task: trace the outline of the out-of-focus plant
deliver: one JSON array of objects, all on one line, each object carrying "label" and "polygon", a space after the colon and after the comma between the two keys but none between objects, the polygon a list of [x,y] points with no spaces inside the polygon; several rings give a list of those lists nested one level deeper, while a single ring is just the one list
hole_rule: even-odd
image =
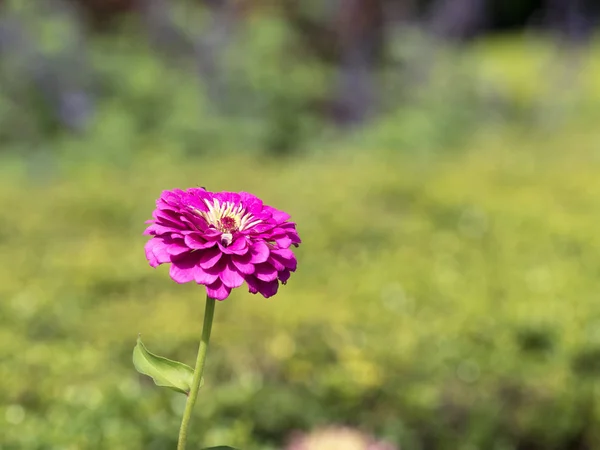
[{"label": "out-of-focus plant", "polygon": [[359,431],[344,427],[328,427],[330,428],[319,429],[309,433],[301,434],[294,436],[284,450],[399,450],[391,444],[379,441]]}]

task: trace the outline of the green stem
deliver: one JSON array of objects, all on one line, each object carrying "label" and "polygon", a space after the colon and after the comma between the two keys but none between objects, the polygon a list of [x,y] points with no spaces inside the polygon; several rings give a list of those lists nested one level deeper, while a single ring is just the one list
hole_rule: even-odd
[{"label": "green stem", "polygon": [[185,450],[187,439],[188,426],[197,397],[202,377],[210,338],[215,306],[215,300],[207,296],[202,334],[196,361],[191,389],[188,396],[182,419],[179,436],[177,450]]}]

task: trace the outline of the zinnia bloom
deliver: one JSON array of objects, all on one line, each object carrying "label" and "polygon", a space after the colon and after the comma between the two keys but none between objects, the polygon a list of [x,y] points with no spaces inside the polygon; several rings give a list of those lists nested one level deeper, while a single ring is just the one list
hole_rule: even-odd
[{"label": "zinnia bloom", "polygon": [[329,427],[318,429],[307,434],[300,434],[293,437],[285,450],[398,450],[395,446],[385,442],[377,441],[372,437],[365,434],[357,430],[344,427]]},{"label": "zinnia bloom", "polygon": [[288,221],[290,217],[287,213],[266,205],[258,198],[246,192],[210,192],[202,188],[191,188],[185,191],[178,189],[163,192],[157,201],[152,220],[145,222],[151,224],[143,234],[152,236],[145,246],[146,257],[153,268],[161,264],[170,263],[170,277],[178,283],[195,282],[206,286],[207,296],[221,301],[228,297],[232,289],[241,286],[245,280],[252,294],[259,293],[268,298],[277,292],[280,282],[285,284],[298,264],[290,246],[297,246],[301,241],[296,230],[296,224]]}]

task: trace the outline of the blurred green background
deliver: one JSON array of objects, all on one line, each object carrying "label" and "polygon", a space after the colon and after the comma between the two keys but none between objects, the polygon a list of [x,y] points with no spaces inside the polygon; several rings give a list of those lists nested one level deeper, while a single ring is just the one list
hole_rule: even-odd
[{"label": "blurred green background", "polygon": [[283,449],[295,433],[333,425],[353,428],[405,450],[587,450],[600,448],[600,234],[600,49],[591,29],[551,22],[531,26],[521,4],[477,10],[474,0],[457,9],[478,13],[466,21],[452,22],[451,2],[388,2],[419,7],[390,17],[373,7],[387,2],[321,3],[211,2],[50,2],[35,5],[26,1],[4,1],[0,26],[0,450],[174,449],[185,397],[156,387],[134,370],[130,357],[138,332],[153,352],[192,364],[202,324],[203,288],[171,282],[166,268],[150,269],[143,255],[145,223],[161,190],[202,185],[211,190],[247,190],[293,215],[304,243],[297,251],[299,269],[277,296],[267,300],[239,289],[217,307],[207,370],[192,424],[191,448],[222,444],[253,450]]}]

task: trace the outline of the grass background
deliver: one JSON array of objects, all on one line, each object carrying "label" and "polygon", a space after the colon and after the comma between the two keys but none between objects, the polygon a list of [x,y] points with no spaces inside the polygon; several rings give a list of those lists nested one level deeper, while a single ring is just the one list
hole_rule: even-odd
[{"label": "grass background", "polygon": [[[599,253],[600,139],[600,74],[596,46],[589,49],[576,84],[557,90],[553,76],[540,78],[553,54],[549,41],[512,37],[475,44],[464,50],[445,49],[436,65],[433,80],[408,103],[392,110],[367,128],[340,136],[298,111],[296,101],[319,89],[319,70],[300,64],[284,68],[266,63],[262,73],[253,61],[242,72],[259,94],[284,109],[262,109],[264,116],[224,117],[208,113],[189,74],[168,69],[146,50],[117,41],[96,41],[93,54],[115,90],[98,104],[94,124],[83,136],[62,133],[19,135],[16,125],[26,110],[2,109],[4,147],[0,167],[0,449],[4,450],[80,449],[151,450],[174,448],[185,399],[137,375],[130,360],[138,332],[153,352],[192,364],[199,339],[203,306],[202,288],[172,283],[165,268],[151,269],[144,260],[142,231],[161,189],[201,185],[213,190],[247,190],[293,215],[304,243],[297,251],[299,270],[275,298],[263,299],[239,289],[217,307],[205,383],[199,398],[190,437],[193,448],[224,443],[246,449],[281,449],[292,432],[332,424],[350,425],[396,443],[406,450],[590,449],[599,447],[600,304],[598,300]],[[267,144],[280,136],[280,111],[298,119],[302,152],[276,156]],[[268,37],[280,31],[276,22],[257,28],[255,49],[269,63]],[[492,82],[495,98],[485,89]]]}]

